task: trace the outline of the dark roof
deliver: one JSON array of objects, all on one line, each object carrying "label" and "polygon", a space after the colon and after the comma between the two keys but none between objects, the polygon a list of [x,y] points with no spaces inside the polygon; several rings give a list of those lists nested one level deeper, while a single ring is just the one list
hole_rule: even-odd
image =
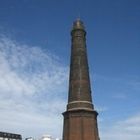
[{"label": "dark roof", "polygon": [[22,139],[22,136],[20,134],[16,134],[5,132],[0,132],[0,137],[9,138],[18,139]]},{"label": "dark roof", "polygon": [[73,30],[78,29],[84,30],[85,28],[83,23],[80,19],[76,19],[78,20],[74,21],[73,26]]}]

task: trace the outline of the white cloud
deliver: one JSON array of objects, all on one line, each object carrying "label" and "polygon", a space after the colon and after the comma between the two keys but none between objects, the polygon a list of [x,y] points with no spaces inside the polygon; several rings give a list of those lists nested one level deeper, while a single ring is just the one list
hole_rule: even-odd
[{"label": "white cloud", "polygon": [[67,79],[68,71],[67,66],[64,66],[59,59],[59,58],[47,51],[42,49],[39,47],[35,47],[21,44],[15,41],[9,39],[3,36],[0,40],[0,101],[0,128],[2,131],[6,131],[22,133],[25,136],[38,136],[44,133],[49,133],[60,137],[61,128],[58,132],[57,128],[62,126],[62,117],[61,112],[64,111],[65,105],[65,100],[62,99],[65,98],[67,86]]},{"label": "white cloud", "polygon": [[[23,134],[23,137],[30,136],[36,136],[38,137],[46,133],[51,134],[55,137],[61,137],[62,133],[62,122],[63,118],[61,114],[65,109],[66,103],[67,89],[67,84],[68,68],[60,62],[59,58],[49,52],[38,47],[29,46],[24,44],[24,45],[4,37],[0,39],[0,101],[0,130],[12,132],[19,133]],[[120,140],[124,139],[129,140],[140,140],[140,115],[138,114],[127,119],[123,121],[118,121],[111,124],[104,125],[99,131],[100,133],[101,139],[108,140]],[[108,107],[101,107],[97,107],[97,111],[101,112],[104,111],[108,111]],[[101,125],[105,122],[105,119],[100,118]],[[123,98],[123,96],[119,96],[118,98]]]},{"label": "white cloud", "polygon": [[118,100],[124,99],[122,100],[127,99],[127,95],[123,93],[120,94],[119,92],[117,95],[117,93],[114,95],[113,96],[114,99],[120,99]]},{"label": "white cloud", "polygon": [[131,85],[132,87],[135,91],[137,91],[138,94],[140,90],[140,81],[136,80],[138,81],[134,81],[130,83],[130,87]]},{"label": "white cloud", "polygon": [[103,112],[108,110],[108,108],[103,106],[97,106],[96,109],[98,112]]},{"label": "white cloud", "polygon": [[116,122],[110,125],[106,125],[106,126],[101,128],[102,132],[101,130],[101,139],[110,140],[120,140],[124,139],[129,140],[139,140],[140,138],[140,114],[136,114],[135,116],[132,116],[126,119],[127,120],[121,120],[123,121]]}]

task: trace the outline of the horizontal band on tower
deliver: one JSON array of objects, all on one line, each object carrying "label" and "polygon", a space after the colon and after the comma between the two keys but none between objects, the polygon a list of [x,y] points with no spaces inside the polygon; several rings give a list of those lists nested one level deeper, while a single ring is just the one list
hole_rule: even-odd
[{"label": "horizontal band on tower", "polygon": [[67,110],[76,109],[81,108],[79,109],[83,109],[87,108],[88,110],[92,110],[93,109],[93,105],[92,102],[88,101],[71,101],[73,102],[69,102],[67,106]]},{"label": "horizontal band on tower", "polygon": [[69,102],[68,104],[81,103],[86,103],[93,104],[91,102],[87,101],[71,101],[73,102]]},{"label": "horizontal band on tower", "polygon": [[89,108],[84,107],[86,108],[84,108],[78,107],[76,108],[68,109],[68,111],[77,110],[84,110],[93,111],[93,109]]}]

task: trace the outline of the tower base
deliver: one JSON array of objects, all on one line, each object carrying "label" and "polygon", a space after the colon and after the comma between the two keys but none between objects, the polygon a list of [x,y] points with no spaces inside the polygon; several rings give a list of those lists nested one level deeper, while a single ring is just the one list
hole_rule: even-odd
[{"label": "tower base", "polygon": [[81,109],[79,110],[73,110],[67,111],[63,113],[64,118],[63,135],[63,140],[99,140],[98,130],[97,123],[97,117],[98,113],[96,111],[92,110],[87,110]]}]

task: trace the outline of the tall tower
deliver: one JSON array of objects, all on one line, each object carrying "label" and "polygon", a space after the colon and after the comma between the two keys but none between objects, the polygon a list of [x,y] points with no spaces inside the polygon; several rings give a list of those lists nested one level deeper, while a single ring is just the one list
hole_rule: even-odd
[{"label": "tall tower", "polygon": [[91,91],[89,73],[87,56],[86,47],[86,33],[85,28],[82,21],[78,19],[74,22],[73,27],[71,33],[72,39],[71,58],[70,67],[69,88],[69,92],[67,108],[66,112],[63,113],[64,118],[63,135],[63,140],[99,140],[98,130],[97,123],[97,117],[98,113],[94,110],[94,107],[92,103]]}]

